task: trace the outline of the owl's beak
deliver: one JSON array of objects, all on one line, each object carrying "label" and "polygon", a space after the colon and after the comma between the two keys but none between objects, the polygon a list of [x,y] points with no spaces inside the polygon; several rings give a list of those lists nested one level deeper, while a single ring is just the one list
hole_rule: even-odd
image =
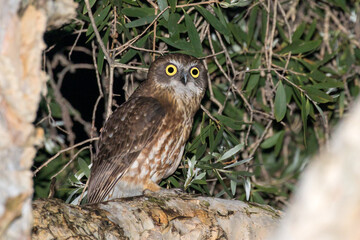
[{"label": "owl's beak", "polygon": [[183,84],[186,85],[187,83],[187,73],[183,72],[181,75],[181,79],[180,79]]}]

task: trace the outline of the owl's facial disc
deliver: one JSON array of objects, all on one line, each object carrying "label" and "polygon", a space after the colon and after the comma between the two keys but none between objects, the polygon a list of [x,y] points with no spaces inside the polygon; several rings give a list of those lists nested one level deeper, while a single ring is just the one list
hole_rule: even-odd
[{"label": "owl's facial disc", "polygon": [[[174,77],[173,76],[180,80],[180,82],[184,85],[186,85],[189,79],[188,78],[188,72],[182,68],[184,67],[181,66],[181,64],[174,62],[175,63],[170,63],[166,66],[165,71],[166,75],[170,77]],[[199,70],[195,67],[193,67],[190,71],[191,76],[193,76],[194,77],[197,73],[197,77],[199,74]],[[181,67],[179,68],[178,69],[177,65],[180,65]],[[192,73],[195,72],[195,74]],[[176,75],[177,74],[179,75]]]},{"label": "owl's facial disc", "polygon": [[173,96],[184,101],[190,101],[195,98],[200,99],[204,95],[207,85],[207,76],[206,69],[200,60],[190,56],[181,54],[170,54],[158,58],[151,66],[149,70],[148,77],[149,81],[155,81],[158,88],[164,89]]}]

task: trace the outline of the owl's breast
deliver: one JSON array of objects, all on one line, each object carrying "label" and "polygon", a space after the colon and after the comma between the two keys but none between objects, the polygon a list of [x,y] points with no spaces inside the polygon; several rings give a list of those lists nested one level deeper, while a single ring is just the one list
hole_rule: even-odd
[{"label": "owl's breast", "polygon": [[158,138],[152,145],[153,147],[149,149],[149,153],[146,157],[151,169],[150,177],[155,183],[159,183],[162,179],[167,177],[171,175],[177,168],[181,160],[184,150],[185,144],[189,136],[191,129],[192,125],[192,121],[189,121],[189,118],[177,119],[176,118],[172,121],[164,119],[163,131],[160,131]]},{"label": "owl's breast", "polygon": [[181,160],[186,142],[190,133],[192,125],[192,121],[188,121],[188,118],[175,117],[170,114],[165,116],[163,120],[159,123],[159,129],[152,139],[141,152],[137,158],[124,175],[123,178],[138,178],[138,181],[149,179],[156,183],[160,183],[161,179],[169,176],[176,170]]}]

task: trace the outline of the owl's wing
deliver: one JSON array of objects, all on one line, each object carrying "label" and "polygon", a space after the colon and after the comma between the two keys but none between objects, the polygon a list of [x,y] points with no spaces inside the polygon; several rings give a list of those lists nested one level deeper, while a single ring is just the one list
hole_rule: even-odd
[{"label": "owl's wing", "polygon": [[126,170],[134,161],[143,149],[152,139],[154,135],[158,130],[161,122],[165,115],[165,110],[156,99],[148,97],[135,97],[130,99],[118,108],[114,112],[106,122],[101,133],[97,154],[94,160],[91,172],[88,194],[88,203],[103,201]]}]

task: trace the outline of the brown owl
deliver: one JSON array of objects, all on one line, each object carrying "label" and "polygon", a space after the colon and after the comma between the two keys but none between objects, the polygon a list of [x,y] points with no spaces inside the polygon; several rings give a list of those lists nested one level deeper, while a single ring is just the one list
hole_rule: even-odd
[{"label": "brown owl", "polygon": [[158,58],[150,67],[147,78],[135,91],[126,102],[116,109],[105,123],[100,137],[97,154],[94,160],[89,181],[88,202],[91,203],[118,198],[142,195],[144,190],[146,189],[156,192],[162,188],[157,184],[163,179],[174,173],[180,163],[186,142],[189,136],[193,122],[193,118],[199,107],[207,86],[207,72],[201,61],[191,56],[180,54],[171,54]]}]

